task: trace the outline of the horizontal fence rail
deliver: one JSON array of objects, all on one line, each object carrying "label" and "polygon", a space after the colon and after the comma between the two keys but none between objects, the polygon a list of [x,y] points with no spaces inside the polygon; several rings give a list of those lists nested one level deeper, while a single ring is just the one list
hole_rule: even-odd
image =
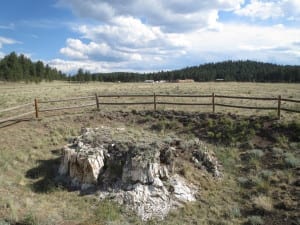
[{"label": "horizontal fence rail", "polygon": [[153,94],[149,95],[151,94],[139,94],[141,95],[135,94],[124,94],[122,95],[98,95],[96,96],[103,98],[101,97],[105,98],[110,97],[115,97],[119,98],[124,97],[153,97]]},{"label": "horizontal fence rail", "polygon": [[55,111],[68,109],[81,108],[93,106],[95,106],[94,102],[93,104],[90,104],[80,105],[67,107],[53,108],[39,109],[39,113],[40,112]]},{"label": "horizontal fence rail", "polygon": [[252,97],[236,96],[231,96],[219,95],[215,95],[216,98],[221,98],[236,99],[240,99],[255,100],[263,100],[267,101],[272,100],[278,100],[278,98],[270,97]]},{"label": "horizontal fence rail", "polygon": [[[293,113],[300,113],[300,107],[291,108],[283,107],[281,103],[292,103],[299,104],[300,100],[287,98],[281,98],[281,96],[275,97],[262,97],[240,96],[219,95],[214,93],[201,95],[185,94],[181,95],[177,94],[155,94],[157,93],[149,94],[99,94],[95,93],[94,95],[61,99],[47,99],[43,100],[35,99],[33,103],[29,103],[4,109],[0,109],[0,113],[12,112],[17,110],[24,109],[27,107],[34,106],[34,110],[30,110],[29,112],[20,112],[18,115],[0,119],[0,123],[1,123],[22,118],[22,117],[35,114],[36,119],[40,117],[39,113],[56,111],[74,109],[90,107],[94,106],[98,110],[100,110],[102,105],[126,106],[125,105],[131,106],[138,105],[153,105],[153,109],[157,111],[157,106],[162,105],[194,106],[211,106],[213,114],[216,110],[216,107],[222,107],[244,109],[267,110],[276,110],[279,119],[282,111]],[[244,105],[230,104],[222,102],[218,102],[219,99],[236,99],[243,100],[266,101],[273,102],[275,106],[256,106]],[[73,105],[65,105],[57,107],[47,107],[47,104],[64,103],[66,102],[72,102]],[[192,101],[186,102],[174,101],[180,98],[191,98]],[[82,101],[88,101],[86,104],[74,105],[74,102],[80,102]],[[194,102],[198,99],[204,99],[209,100],[206,102]],[[127,101],[117,101],[122,98],[127,98]],[[145,98],[144,101],[139,101],[135,99]],[[169,101],[168,98],[172,98],[172,101]],[[108,99],[115,100],[113,101],[106,100]],[[92,99],[95,102],[91,102]]]},{"label": "horizontal fence rail", "polygon": [[65,99],[53,100],[49,100],[39,101],[39,103],[48,103],[63,102],[69,101],[80,100],[91,99],[95,97],[93,96],[86,96],[88,97],[83,97],[71,98]]},{"label": "horizontal fence rail", "polygon": [[27,103],[27,104],[20,105],[13,107],[5,109],[0,110],[0,113],[6,112],[13,111],[17,109],[23,108],[34,104],[30,103]]},{"label": "horizontal fence rail", "polygon": [[296,100],[283,98],[280,100],[288,102],[300,103],[300,100]]},{"label": "horizontal fence rail", "polygon": [[267,110],[277,110],[277,107],[260,107],[248,106],[232,105],[224,104],[216,103],[215,106],[219,106],[233,108],[248,109],[252,109]]},{"label": "horizontal fence rail", "polygon": [[11,117],[0,120],[0,123],[8,122],[9,121],[13,121],[17,119],[21,119],[20,118],[28,115],[32,115],[36,112],[35,111],[31,111],[29,112],[25,112],[27,113],[20,114],[16,116]]}]

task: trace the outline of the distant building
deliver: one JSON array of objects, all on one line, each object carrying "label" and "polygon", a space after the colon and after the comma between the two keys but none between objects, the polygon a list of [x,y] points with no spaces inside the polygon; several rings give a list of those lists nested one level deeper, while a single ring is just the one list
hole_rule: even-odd
[{"label": "distant building", "polygon": [[217,78],[216,81],[220,82],[221,81],[225,81],[225,79],[223,78]]},{"label": "distant building", "polygon": [[154,80],[145,80],[144,83],[154,83]]},{"label": "distant building", "polygon": [[195,81],[192,79],[186,79],[182,80],[178,79],[174,81],[177,83],[192,83]]}]

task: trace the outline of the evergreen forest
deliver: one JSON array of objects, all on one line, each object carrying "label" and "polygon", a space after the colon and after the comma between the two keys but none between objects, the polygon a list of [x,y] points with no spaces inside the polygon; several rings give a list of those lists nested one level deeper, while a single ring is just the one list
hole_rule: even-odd
[{"label": "evergreen forest", "polygon": [[22,54],[18,56],[14,51],[0,60],[0,81],[9,81],[13,82],[17,81],[34,82],[61,80],[80,82],[98,81],[105,82],[142,82],[146,80],[151,80],[158,81],[163,80],[168,81],[172,81],[180,79],[192,79],[197,82],[213,81],[217,80],[247,82],[300,82],[300,66],[282,65],[252,61],[248,60],[244,61],[228,61],[216,63],[209,63],[177,70],[148,73],[119,72],[105,73],[91,73],[80,68],[78,70],[76,74],[69,76],[56,69],[44,64],[42,61],[33,62],[28,58]]}]

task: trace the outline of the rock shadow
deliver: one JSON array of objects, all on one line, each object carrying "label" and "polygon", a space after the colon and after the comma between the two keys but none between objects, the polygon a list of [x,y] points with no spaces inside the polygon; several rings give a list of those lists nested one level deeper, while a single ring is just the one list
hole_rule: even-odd
[{"label": "rock shadow", "polygon": [[46,160],[37,160],[38,165],[35,167],[30,169],[26,172],[25,177],[34,180],[34,181],[31,185],[32,190],[37,193],[47,193],[53,191],[59,187],[65,186],[57,179],[58,177],[58,170],[60,163],[61,158],[59,149],[55,149],[50,152],[58,157]]}]

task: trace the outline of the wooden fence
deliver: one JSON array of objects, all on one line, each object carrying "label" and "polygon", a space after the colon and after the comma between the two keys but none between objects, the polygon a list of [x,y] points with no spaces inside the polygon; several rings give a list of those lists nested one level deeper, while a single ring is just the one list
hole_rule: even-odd
[{"label": "wooden fence", "polygon": [[[36,118],[40,118],[40,113],[46,112],[88,107],[95,106],[97,110],[101,110],[101,106],[108,105],[153,105],[153,109],[156,111],[158,105],[167,105],[190,106],[210,106],[213,113],[216,111],[216,106],[243,109],[270,110],[276,110],[278,118],[279,119],[281,115],[281,111],[285,111],[295,113],[300,113],[300,111],[295,109],[288,108],[282,107],[282,103],[285,102],[300,103],[300,100],[281,98],[281,96],[276,97],[252,97],[234,96],[218,95],[214,93],[207,95],[193,95],[157,94],[145,94],[137,95],[133,94],[119,95],[114,94],[112,95],[101,95],[97,94],[89,96],[83,97],[78,97],[65,99],[47,100],[43,100],[35,99],[34,104],[30,103],[9,108],[1,110],[0,109],[0,113],[17,110],[18,109],[32,105],[34,106],[34,110],[29,112],[23,113],[16,116],[0,120],[0,124],[8,121],[15,120],[27,115],[34,114]],[[239,99],[244,100],[267,101],[273,101],[276,105],[272,107],[268,106],[259,106],[238,105],[219,103],[216,100],[218,99]],[[78,104],[70,106],[58,107],[45,107],[46,104],[52,103],[76,101],[76,102],[90,100],[94,103],[82,104]],[[164,98],[175,98],[173,99],[181,98],[204,99],[209,101],[205,103],[197,102],[170,102],[164,100]],[[141,99],[148,99],[147,101],[121,102],[104,101],[104,99],[121,98],[128,98],[128,97],[132,98]]]},{"label": "wooden fence", "polygon": [[[14,121],[18,119],[20,119],[25,116],[31,115],[36,112],[32,110],[33,111],[28,111],[24,113],[20,113],[17,115],[6,118],[1,119],[0,117],[0,124],[6,122],[10,121]],[[34,106],[33,105],[32,103],[26,103],[28,104],[24,104],[13,107],[8,108],[0,110],[0,113],[8,113],[6,112],[10,113],[13,112],[17,110],[23,109],[30,106]]]}]

